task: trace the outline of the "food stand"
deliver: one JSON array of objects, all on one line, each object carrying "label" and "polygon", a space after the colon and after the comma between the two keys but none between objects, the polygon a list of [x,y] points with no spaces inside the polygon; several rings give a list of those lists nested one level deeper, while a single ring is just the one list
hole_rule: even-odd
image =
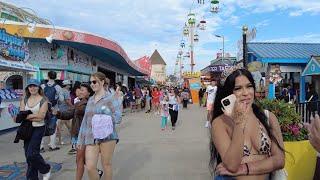
[{"label": "food stand", "polygon": [[0,29],[0,80],[1,84],[0,91],[0,96],[2,100],[0,106],[0,131],[6,130],[17,126],[17,124],[13,122],[12,118],[18,111],[20,99],[23,94],[23,89],[29,76],[28,72],[37,72],[38,68],[33,66],[27,62],[29,57],[29,53],[28,49],[27,44],[24,39],[18,36],[9,34],[4,29]]}]

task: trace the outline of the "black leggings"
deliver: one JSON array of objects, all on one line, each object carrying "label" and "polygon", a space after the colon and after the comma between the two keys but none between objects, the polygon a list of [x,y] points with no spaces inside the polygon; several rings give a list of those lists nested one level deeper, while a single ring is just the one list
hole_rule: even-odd
[{"label": "black leggings", "polygon": [[178,111],[175,111],[172,109],[173,105],[169,105],[169,109],[170,107],[169,112],[172,125],[172,127],[175,127],[175,125],[177,121],[178,115]]}]

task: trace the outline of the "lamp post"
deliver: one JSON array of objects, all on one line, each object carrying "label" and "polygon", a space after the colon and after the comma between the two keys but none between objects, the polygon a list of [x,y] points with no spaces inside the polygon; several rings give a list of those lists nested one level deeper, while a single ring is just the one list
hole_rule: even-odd
[{"label": "lamp post", "polygon": [[222,38],[223,45],[222,52],[223,50],[222,55],[222,61],[224,61],[224,53],[225,55],[224,50],[224,36],[222,35],[215,35],[215,37]]},{"label": "lamp post", "polygon": [[246,69],[247,63],[247,41],[246,43],[247,38],[247,34],[248,28],[245,24],[242,28],[243,34],[243,65]]}]

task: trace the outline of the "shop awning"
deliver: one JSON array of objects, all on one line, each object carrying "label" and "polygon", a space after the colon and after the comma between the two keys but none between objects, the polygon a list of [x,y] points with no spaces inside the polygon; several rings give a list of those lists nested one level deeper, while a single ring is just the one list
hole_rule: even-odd
[{"label": "shop awning", "polygon": [[312,56],[312,57],[308,63],[302,74],[302,76],[309,76],[316,75],[320,75],[320,56]]},{"label": "shop awning", "polygon": [[30,65],[32,64],[16,61],[11,61],[3,59],[0,59],[0,71],[31,71],[36,72],[39,70],[37,67]]},{"label": "shop awning", "polygon": [[148,74],[147,70],[146,70],[135,65],[130,59],[122,47],[116,42],[107,38],[91,33],[72,29],[63,27],[54,27],[51,25],[36,24],[36,33],[30,33],[28,30],[29,24],[20,22],[10,22],[12,21],[3,23],[3,25],[7,32],[13,34],[17,32],[22,32],[18,34],[31,42],[40,42],[47,43],[46,38],[54,32],[54,39],[53,43],[72,47],[76,49],[94,57],[108,64],[133,76],[144,76]]}]

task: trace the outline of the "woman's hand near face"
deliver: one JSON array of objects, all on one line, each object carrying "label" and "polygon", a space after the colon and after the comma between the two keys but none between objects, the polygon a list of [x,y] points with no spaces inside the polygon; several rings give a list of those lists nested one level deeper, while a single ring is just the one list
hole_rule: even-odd
[{"label": "woman's hand near face", "polygon": [[245,123],[247,119],[246,116],[247,116],[249,109],[249,105],[245,104],[247,103],[241,102],[237,99],[235,103],[235,105],[233,111],[232,118],[235,124],[237,125],[241,124],[240,125],[246,124]]}]

